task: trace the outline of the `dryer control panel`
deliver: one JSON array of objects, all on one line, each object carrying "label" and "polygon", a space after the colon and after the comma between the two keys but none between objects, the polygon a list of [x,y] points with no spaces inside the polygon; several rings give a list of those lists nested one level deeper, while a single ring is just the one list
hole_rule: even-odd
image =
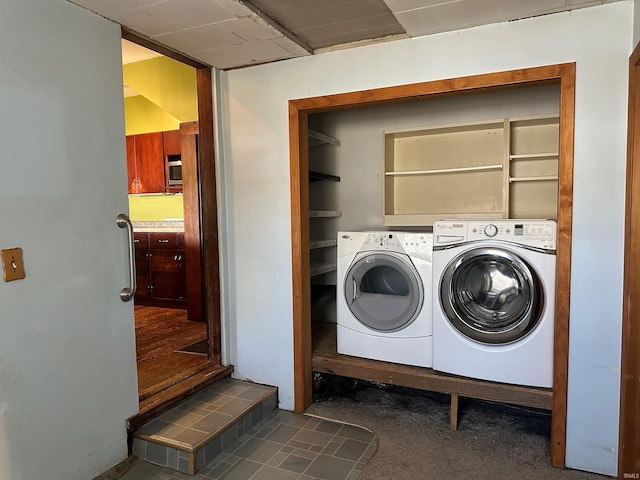
[{"label": "dryer control panel", "polygon": [[391,251],[417,257],[430,261],[432,259],[433,241],[433,235],[429,233],[415,232],[417,233],[397,232],[372,232],[368,234],[361,250],[376,250]]},{"label": "dryer control panel", "polygon": [[556,250],[556,222],[552,220],[539,220],[494,219],[490,220],[462,220],[440,221],[434,222],[434,246],[442,246],[486,240],[509,242],[520,245],[549,250]]}]

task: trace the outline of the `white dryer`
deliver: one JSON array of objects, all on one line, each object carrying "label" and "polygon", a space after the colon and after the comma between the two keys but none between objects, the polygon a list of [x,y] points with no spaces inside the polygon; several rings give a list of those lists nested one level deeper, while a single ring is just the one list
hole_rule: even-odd
[{"label": "white dryer", "polygon": [[432,233],[367,231],[369,232],[338,232],[337,259],[337,352],[342,354],[415,366],[432,367],[432,309],[431,302],[432,286]]},{"label": "white dryer", "polygon": [[434,223],[434,251],[433,255],[434,297],[433,325],[434,329],[434,370],[474,378],[513,384],[550,388],[553,384],[553,361],[556,254],[556,222],[542,220],[501,220],[439,221]]}]

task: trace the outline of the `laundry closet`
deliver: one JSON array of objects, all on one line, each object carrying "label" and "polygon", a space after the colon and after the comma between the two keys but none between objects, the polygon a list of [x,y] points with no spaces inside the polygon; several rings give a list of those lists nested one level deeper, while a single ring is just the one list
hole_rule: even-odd
[{"label": "laundry closet", "polygon": [[[326,304],[335,284],[336,242],[337,231],[370,230],[431,230],[433,220],[447,218],[556,218],[558,142],[559,85],[550,85],[515,89],[490,91],[416,100],[407,103],[366,107],[309,115],[309,219],[311,267],[312,303],[313,320],[335,321],[331,306]],[[393,169],[400,170],[399,159],[384,151],[392,141],[403,137],[415,143],[423,142],[425,151],[433,150],[427,142],[450,135],[452,148],[465,141],[465,136],[473,136],[474,132],[489,139],[481,149],[462,145],[470,152],[457,156],[466,158],[466,164],[448,164],[442,153],[429,170],[451,170],[443,173],[393,177]],[[504,148],[511,150],[510,178],[504,178],[506,170],[502,163]],[[509,192],[510,205],[504,205],[505,189]],[[485,190],[480,193],[469,189],[474,185]]]},{"label": "laundry closet", "polygon": [[[337,371],[330,359],[340,357],[335,347],[336,291],[340,280],[336,273],[338,232],[369,231],[431,233],[434,221],[441,219],[557,219],[559,118],[560,86],[554,84],[511,89],[500,89],[440,96],[400,103],[343,109],[309,115],[309,194],[310,282],[312,334],[314,347],[313,370],[360,378],[358,360],[353,358],[354,366]],[[528,404],[550,409],[550,392],[532,392],[521,390],[514,395],[532,396]],[[388,370],[388,378],[395,381],[406,374],[397,363],[380,364],[380,372]],[[442,379],[437,379],[405,385],[428,389]],[[425,294],[425,302],[435,301],[430,288]]]}]

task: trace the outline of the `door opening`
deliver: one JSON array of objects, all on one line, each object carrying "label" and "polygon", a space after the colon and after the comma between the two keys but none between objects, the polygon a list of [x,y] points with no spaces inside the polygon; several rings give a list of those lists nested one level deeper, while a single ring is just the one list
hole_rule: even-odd
[{"label": "door opening", "polygon": [[[216,191],[213,136],[213,112],[211,68],[122,29],[122,38],[196,69],[197,121],[180,123],[177,142],[181,158],[184,231],[178,231],[164,243],[176,241],[176,250],[169,252],[169,267],[145,265],[150,273],[157,269],[160,283],[167,278],[168,270],[182,268],[181,276],[187,300],[156,306],[135,304],[137,354],[138,364],[140,416],[164,403],[183,395],[179,385],[189,378],[189,385],[184,385],[184,389],[193,390],[193,385],[198,376],[206,377],[208,383],[228,375],[232,368],[221,367],[219,292]],[[188,352],[178,351],[205,340],[204,348],[187,348]],[[150,281],[150,289],[155,285]]]}]

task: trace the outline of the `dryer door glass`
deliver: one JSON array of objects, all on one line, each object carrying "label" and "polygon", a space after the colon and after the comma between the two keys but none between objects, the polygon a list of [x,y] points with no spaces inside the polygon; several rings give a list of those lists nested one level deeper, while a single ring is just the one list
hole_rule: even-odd
[{"label": "dryer door glass", "polygon": [[474,340],[489,344],[504,344],[519,340],[531,332],[540,321],[544,305],[544,292],[541,282],[534,269],[515,253],[499,248],[478,248],[460,254],[449,263],[445,269],[440,283],[440,301],[450,323],[462,334]]},{"label": "dryer door glass", "polygon": [[411,324],[419,314],[423,304],[423,288],[417,272],[408,257],[392,253],[370,253],[356,260],[349,269],[345,277],[344,291],[346,303],[356,319],[367,327],[377,331],[390,332],[401,330]]}]

